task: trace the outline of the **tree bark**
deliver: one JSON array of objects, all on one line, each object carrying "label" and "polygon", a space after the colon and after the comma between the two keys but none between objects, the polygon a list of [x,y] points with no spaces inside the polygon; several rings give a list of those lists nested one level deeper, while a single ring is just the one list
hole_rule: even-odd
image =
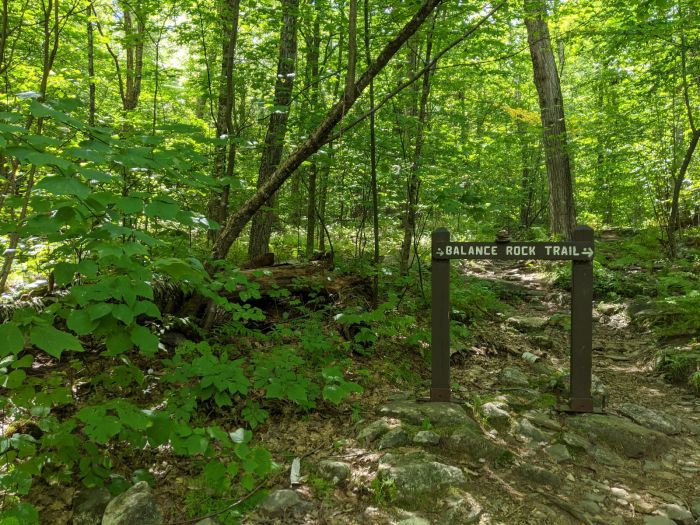
[{"label": "tree bark", "polygon": [[[314,20],[312,34],[309,40],[308,56],[307,61],[309,74],[308,79],[310,85],[309,118],[308,122],[315,125],[314,117],[318,111],[318,101],[320,88],[319,79],[320,29],[320,13],[316,12]],[[306,258],[312,258],[315,246],[315,239],[317,212],[317,178],[318,168],[316,162],[312,162],[309,169],[308,190],[306,240]]]},{"label": "tree bark", "polygon": [[267,181],[260,186],[257,191],[230,216],[212,250],[212,258],[217,259],[225,258],[231,246],[251,218],[283,184],[301,164],[318,150],[329,136],[333,129],[347,113],[373,78],[381,71],[401,47],[417,30],[442,0],[426,0],[413,17],[399,32],[393,39],[388,42],[375,60],[355,83],[355,87],[349,95],[345,96],[331,108],[317,128],[276,168]]},{"label": "tree bark", "polygon": [[[233,120],[232,116],[235,104],[234,85],[235,54],[237,46],[240,5],[240,0],[226,0],[222,6],[222,29],[225,36],[222,48],[222,56],[216,127],[216,136],[219,141],[227,141],[216,145],[214,163],[214,178],[219,180],[233,175],[237,148],[230,135],[234,132]],[[226,183],[221,186],[221,191],[214,191],[210,197],[208,204],[208,216],[223,226],[228,214],[228,205],[230,190],[230,184]],[[213,241],[217,234],[216,230],[210,230],[210,237]]]},{"label": "tree bark", "polygon": [[525,22],[527,29],[530,52],[533,65],[534,81],[538,94],[543,132],[545,155],[549,186],[550,228],[553,233],[562,235],[566,239],[571,239],[575,222],[575,214],[572,177],[568,151],[564,109],[560,81],[550,40],[548,26],[546,20],[546,0],[524,0],[525,12]]},{"label": "tree bark", "polygon": [[[263,148],[257,183],[258,193],[267,186],[273,175],[278,169],[282,157],[294,82],[297,48],[297,28],[298,0],[282,0],[283,20],[280,36],[279,56],[275,86],[273,112],[270,118]],[[274,216],[273,212],[275,191],[279,188],[275,188],[255,210],[251,228],[248,250],[248,257],[252,258],[269,252],[269,244]],[[263,203],[267,209],[260,209]]]}]

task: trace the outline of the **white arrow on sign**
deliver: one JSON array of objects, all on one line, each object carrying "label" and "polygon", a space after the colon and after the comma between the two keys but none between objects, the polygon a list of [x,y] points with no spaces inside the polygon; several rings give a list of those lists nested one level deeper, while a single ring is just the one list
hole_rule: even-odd
[{"label": "white arrow on sign", "polygon": [[589,248],[585,248],[581,250],[583,255],[589,257],[587,258],[592,258],[594,253],[593,249]]},{"label": "white arrow on sign", "polygon": [[444,255],[444,250],[443,252],[442,248],[437,248],[436,250],[436,254],[441,257]]}]

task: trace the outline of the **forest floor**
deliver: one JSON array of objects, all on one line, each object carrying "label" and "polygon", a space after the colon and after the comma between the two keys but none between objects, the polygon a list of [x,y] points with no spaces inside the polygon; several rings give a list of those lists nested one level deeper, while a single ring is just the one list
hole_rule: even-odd
[{"label": "forest floor", "polygon": [[[564,524],[568,523],[633,524],[694,524],[700,509],[700,400],[684,388],[667,383],[653,367],[658,345],[655,338],[630,324],[627,302],[596,304],[594,316],[594,396],[605,397],[604,415],[567,415],[552,408],[566,386],[569,352],[568,314],[569,294],[552,288],[536,267],[523,264],[503,266],[488,263],[461,266],[465,278],[473,275],[500,283],[512,292],[513,311],[480,324],[471,349],[453,354],[452,379],[454,393],[466,401],[432,408],[412,401],[426,393],[424,388],[398,390],[380,376],[360,399],[364,418],[355,424],[347,411],[313,414],[306,418],[282,418],[259,437],[267,446],[290,459],[301,456],[301,482],[294,487],[301,500],[285,492],[272,492],[262,509],[246,516],[244,523],[411,524]],[[374,356],[374,360],[417,360],[425,388],[427,377],[418,357],[412,355]],[[288,476],[277,487],[290,488]]]}]

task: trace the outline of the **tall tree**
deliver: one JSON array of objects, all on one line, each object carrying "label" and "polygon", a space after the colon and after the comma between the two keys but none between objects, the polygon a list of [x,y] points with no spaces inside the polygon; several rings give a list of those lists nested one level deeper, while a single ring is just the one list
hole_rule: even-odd
[{"label": "tall tree", "polygon": [[529,49],[533,66],[534,82],[537,89],[540,108],[549,190],[550,226],[552,233],[559,234],[567,239],[571,238],[575,224],[575,212],[571,166],[567,144],[567,137],[563,99],[560,80],[550,39],[547,18],[546,0],[524,0],[525,14],[525,23],[527,28]]},{"label": "tall tree", "polygon": [[[282,0],[282,26],[280,34],[279,54],[274,93],[274,107],[270,116],[259,169],[257,185],[258,191],[268,183],[280,164],[284,147],[295,76],[297,48],[297,36],[298,0]],[[265,208],[258,211],[253,218],[247,255],[252,259],[269,251],[269,244],[274,217],[274,190],[267,198],[264,204]]]}]

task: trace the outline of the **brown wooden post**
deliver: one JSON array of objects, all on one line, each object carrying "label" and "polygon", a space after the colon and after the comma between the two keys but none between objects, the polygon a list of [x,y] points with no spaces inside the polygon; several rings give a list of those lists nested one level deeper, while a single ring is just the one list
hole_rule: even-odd
[{"label": "brown wooden post", "polygon": [[[569,409],[574,412],[593,412],[593,404],[591,390],[592,360],[592,322],[593,278],[593,261],[592,256],[590,260],[572,260],[571,331],[570,380],[570,398]],[[573,241],[584,241],[593,243],[594,233],[590,227],[582,225],[575,228],[573,235]]]},{"label": "brown wooden post", "polygon": [[[432,269],[431,273],[432,285],[432,293],[431,297],[432,307],[432,343],[431,347],[432,361],[432,380],[430,396],[430,402],[447,402],[451,401],[450,384],[450,295],[449,283],[450,259],[438,259],[432,258]],[[450,241],[450,232],[442,227],[432,232],[432,244]]]}]

